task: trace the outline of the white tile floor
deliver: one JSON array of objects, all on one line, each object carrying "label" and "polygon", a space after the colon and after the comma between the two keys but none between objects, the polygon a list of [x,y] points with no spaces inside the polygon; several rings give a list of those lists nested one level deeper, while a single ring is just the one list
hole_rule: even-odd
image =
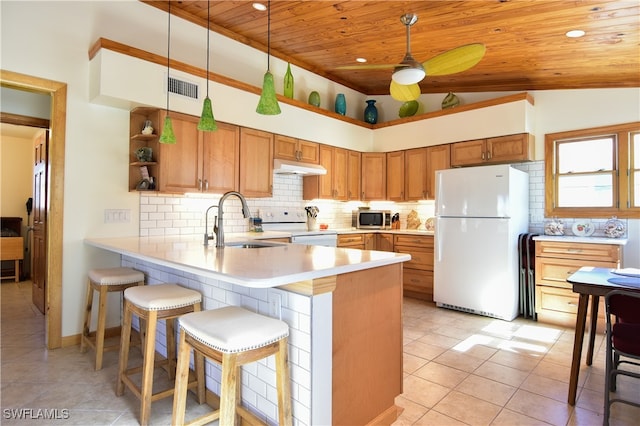
[{"label": "white tile floor", "polygon": [[[575,408],[566,403],[573,334],[570,330],[520,319],[508,322],[435,308],[433,304],[404,299],[404,392],[396,401],[404,410],[396,425],[602,425],[604,374],[603,337],[597,339],[593,366],[581,368],[577,402]],[[60,424],[89,425],[137,425],[139,401],[128,392],[120,399],[114,394],[117,368],[117,352],[106,353],[103,370],[93,371],[93,351],[81,355],[77,346],[48,351],[44,347],[44,323],[42,315],[30,303],[30,282],[13,283],[5,281],[0,288],[1,303],[1,388],[2,425]],[[640,409],[615,403],[610,425],[619,426],[640,425]],[[158,425],[170,424],[172,397],[152,404],[152,423]],[[640,398],[640,384],[621,379],[617,391]],[[58,416],[59,420],[43,420],[44,413],[37,409],[47,409],[47,416]],[[29,419],[14,419],[16,413],[27,414]],[[190,410],[200,410],[193,403]]]}]

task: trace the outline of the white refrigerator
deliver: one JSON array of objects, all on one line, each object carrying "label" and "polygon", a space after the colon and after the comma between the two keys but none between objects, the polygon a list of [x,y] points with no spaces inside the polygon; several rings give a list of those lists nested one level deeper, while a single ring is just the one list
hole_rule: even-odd
[{"label": "white refrigerator", "polygon": [[528,231],[529,193],[528,174],[507,165],[493,165],[476,167],[447,169],[436,172],[435,238],[434,299],[438,306],[511,321],[518,315],[519,303],[518,236]]}]

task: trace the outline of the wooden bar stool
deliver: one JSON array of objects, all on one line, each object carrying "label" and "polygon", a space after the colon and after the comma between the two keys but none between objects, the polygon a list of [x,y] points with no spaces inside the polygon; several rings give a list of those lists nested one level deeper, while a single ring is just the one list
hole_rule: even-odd
[{"label": "wooden bar stool", "polygon": [[[203,355],[221,365],[222,369],[221,380],[220,409],[200,417],[187,424],[204,424],[219,419],[219,425],[234,425],[238,415],[252,424],[265,424],[241,405],[241,366],[275,354],[278,403],[279,425],[292,425],[292,419],[287,346],[289,330],[287,324],[282,321],[254,313],[234,305],[218,309],[188,314],[179,318],[179,330],[178,359],[174,399],[172,425],[185,425],[186,396],[191,348],[195,351],[195,362]],[[201,402],[204,395],[204,383],[198,389]]]},{"label": "wooden bar stool", "polygon": [[[139,421],[143,425],[149,424],[151,402],[173,395],[174,387],[153,394],[153,372],[155,367],[165,366],[171,380],[175,377],[176,352],[174,322],[176,318],[187,313],[200,311],[202,297],[199,292],[173,284],[159,284],[139,287],[131,287],[124,291],[124,305],[125,303],[123,326],[121,337],[118,380],[116,390],[116,396],[123,396],[125,384],[141,402],[140,417]],[[141,366],[128,368],[129,345],[133,314],[137,315],[141,321],[140,327],[143,338],[143,360]],[[166,339],[167,355],[166,359],[155,360],[155,350],[157,322],[163,318],[166,322]],[[199,363],[196,376],[202,377],[202,386],[204,386],[204,365]],[[142,371],[140,387],[131,377]],[[188,387],[193,388],[198,384],[196,379],[188,383]],[[141,322],[145,323],[144,329]]]},{"label": "wooden bar stool", "polygon": [[[121,292],[130,287],[144,285],[144,273],[130,268],[123,268],[91,269],[88,274],[88,284],[84,318],[83,331],[81,337],[80,349],[82,353],[86,352],[88,345],[96,351],[95,370],[100,370],[102,366],[104,352],[118,349],[118,344],[108,346],[104,346],[106,323],[107,301],[108,293],[115,292]],[[98,291],[98,320],[96,332],[90,332],[92,316],[93,295],[94,291]]]}]

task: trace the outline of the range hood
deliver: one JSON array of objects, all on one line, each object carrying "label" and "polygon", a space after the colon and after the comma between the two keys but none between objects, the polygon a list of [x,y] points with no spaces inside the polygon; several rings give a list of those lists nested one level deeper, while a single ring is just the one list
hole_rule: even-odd
[{"label": "range hood", "polygon": [[279,174],[290,174],[307,175],[305,176],[314,175],[326,175],[327,172],[325,168],[317,164],[308,163],[286,160],[278,159],[274,159],[274,173]]}]

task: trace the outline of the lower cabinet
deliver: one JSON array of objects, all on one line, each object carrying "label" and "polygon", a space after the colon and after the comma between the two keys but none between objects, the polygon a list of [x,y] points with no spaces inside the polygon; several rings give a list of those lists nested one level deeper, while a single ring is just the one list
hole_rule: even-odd
[{"label": "lower cabinet", "polygon": [[411,260],[403,264],[403,289],[404,296],[416,298],[428,301],[433,301],[433,279],[434,257],[434,240],[433,236],[409,235],[394,235],[393,251],[400,253],[411,254]]},{"label": "lower cabinet", "polygon": [[375,240],[376,234],[370,233],[359,233],[357,234],[339,234],[337,243],[338,247],[345,248],[354,248],[364,250],[375,250]]},{"label": "lower cabinet", "polygon": [[393,234],[377,233],[375,240],[375,249],[379,251],[393,251],[394,241],[393,242],[394,237]]},{"label": "lower cabinet", "polygon": [[[565,280],[583,266],[613,268],[620,268],[622,256],[622,246],[616,244],[582,243],[538,240],[534,243],[536,248],[535,269],[535,285],[536,311],[539,321],[573,327],[575,326],[579,295],[572,291],[572,285]],[[604,325],[604,303],[599,304],[600,311],[599,328]]]}]

